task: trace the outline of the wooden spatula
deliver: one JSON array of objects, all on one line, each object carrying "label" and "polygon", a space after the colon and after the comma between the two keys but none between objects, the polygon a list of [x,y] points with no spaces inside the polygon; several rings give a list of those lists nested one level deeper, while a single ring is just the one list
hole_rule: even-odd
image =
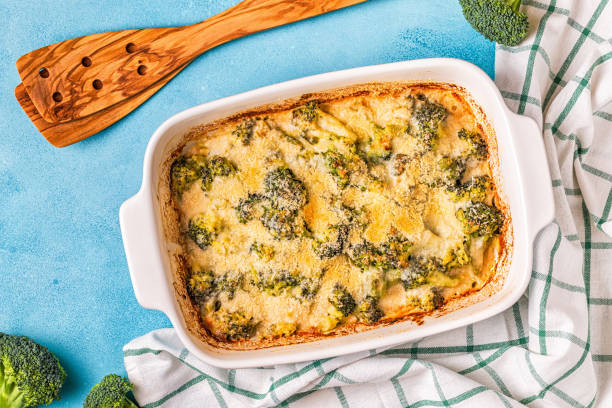
[{"label": "wooden spatula", "polygon": [[47,46],[22,56],[17,62],[17,68],[21,77],[23,89],[19,85],[15,91],[22,106],[44,135],[56,146],[65,146],[83,139],[112,124],[140,105],[194,59],[211,48],[240,37],[366,1],[362,0],[245,0],[235,6],[203,22],[191,26],[119,31],[85,36]]}]

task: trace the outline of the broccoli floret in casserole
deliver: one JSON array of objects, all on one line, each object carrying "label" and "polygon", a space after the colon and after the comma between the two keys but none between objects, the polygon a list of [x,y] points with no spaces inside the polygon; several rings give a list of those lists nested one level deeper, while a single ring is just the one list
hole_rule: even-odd
[{"label": "broccoli floret in casserole", "polygon": [[187,234],[200,249],[204,250],[212,244],[217,235],[217,228],[213,220],[203,214],[200,214],[195,216],[189,221]]},{"label": "broccoli floret in casserole", "polygon": [[450,194],[451,199],[456,202],[469,200],[474,201],[486,201],[487,193],[489,191],[491,186],[490,179],[488,176],[478,176],[463,184],[447,186],[447,190]]},{"label": "broccoli floret in casserole", "polygon": [[256,254],[258,258],[259,258],[265,261],[269,261],[273,259],[275,254],[274,247],[264,244],[256,242],[254,241],[249,250],[249,252]]},{"label": "broccoli floret in casserole", "polygon": [[322,154],[327,168],[335,180],[338,186],[342,189],[346,188],[349,185],[350,181],[351,166],[349,158],[336,151],[329,150]]},{"label": "broccoli floret in casserole", "polygon": [[279,209],[272,207],[263,207],[263,213],[260,220],[265,228],[269,231],[273,238],[277,240],[292,239],[296,238],[298,234],[296,230],[296,214],[295,212],[283,209]]},{"label": "broccoli floret in casserole", "polygon": [[417,308],[424,312],[429,312],[437,309],[443,306],[445,301],[444,297],[438,288],[432,287],[425,293],[418,296],[411,296],[409,300],[413,307]]},{"label": "broccoli floret in casserole", "polygon": [[201,176],[202,180],[202,189],[205,191],[209,191],[212,185],[212,183],[216,177],[225,177],[233,175],[237,172],[237,168],[235,164],[230,161],[226,158],[221,156],[214,156],[203,171]]},{"label": "broccoli floret in casserole", "polygon": [[356,306],[355,300],[345,287],[338,283],[336,283],[334,287],[328,300],[331,305],[344,317],[346,317],[354,311]]},{"label": "broccoli floret in casserole", "polygon": [[410,134],[416,138],[420,147],[426,152],[432,150],[438,142],[440,130],[448,115],[446,108],[439,104],[430,100],[422,94],[408,96],[408,100],[412,108],[412,112],[411,125],[409,129]]},{"label": "broccoli floret in casserole", "polygon": [[188,291],[190,296],[194,301],[199,303],[206,302],[210,297],[214,296],[216,292],[215,275],[211,270],[192,269],[190,277],[188,281]]},{"label": "broccoli floret in casserole", "polygon": [[354,265],[363,270],[374,267],[375,268],[382,268],[384,265],[385,259],[377,247],[368,241],[364,241],[360,243],[349,245],[347,254]]},{"label": "broccoli floret in casserole", "polygon": [[387,129],[376,124],[372,123],[371,126],[371,130],[368,136],[367,141],[360,146],[366,162],[373,163],[378,163],[382,160],[390,160],[392,153],[392,139],[393,135]]},{"label": "broccoli floret in casserole", "polygon": [[246,198],[241,198],[238,204],[235,208],[236,214],[239,222],[244,224],[253,219],[257,216],[258,205],[259,206],[263,199],[262,195],[255,193],[249,193]]},{"label": "broccoli floret in casserole", "polygon": [[342,253],[349,233],[349,226],[344,224],[338,224],[330,226],[324,239],[320,240],[315,240],[313,244],[313,248],[316,254],[322,259],[332,258]]},{"label": "broccoli floret in casserole", "polygon": [[446,268],[440,259],[433,257],[415,256],[410,259],[408,266],[400,271],[400,279],[405,289],[412,289],[426,284],[429,277],[436,272],[446,273]]},{"label": "broccoli floret in casserole", "polygon": [[465,18],[472,26],[476,30],[489,40],[494,41],[507,46],[514,46],[520,43],[527,34],[529,29],[529,24],[527,16],[519,10],[522,0],[459,0]]},{"label": "broccoli floret in casserole", "polygon": [[471,258],[469,249],[470,245],[470,240],[467,236],[463,241],[463,242],[448,250],[442,259],[442,264],[447,268],[451,268],[463,266],[468,264],[471,262]]},{"label": "broccoli floret in casserole", "polygon": [[0,408],[23,408],[32,406],[47,405],[55,400],[59,400],[59,393],[65,380],[66,374],[57,357],[45,347],[26,337],[6,334],[0,332]]},{"label": "broccoli floret in casserole", "polygon": [[254,132],[254,128],[256,124],[255,120],[250,118],[250,119],[245,120],[236,126],[232,133],[233,136],[244,145],[249,145]]},{"label": "broccoli floret in casserole", "polygon": [[406,267],[409,261],[413,244],[409,240],[394,232],[381,247],[379,251],[383,258],[382,266],[384,270],[402,268]]},{"label": "broccoli floret in casserole", "polygon": [[438,166],[442,174],[441,177],[441,184],[445,186],[454,186],[460,183],[460,181],[466,169],[466,165],[465,161],[461,158],[452,158],[447,156],[443,156],[438,162]]},{"label": "broccoli floret in casserole", "polygon": [[369,324],[377,322],[384,316],[384,312],[378,307],[379,297],[371,295],[367,295],[357,306],[356,315],[361,321]]},{"label": "broccoli floret in casserole", "polygon": [[285,270],[270,270],[265,272],[253,272],[251,283],[261,291],[271,296],[279,296],[301,285],[301,277],[296,273],[292,273]]},{"label": "broccoli floret in casserole", "polygon": [[503,225],[504,217],[503,213],[495,207],[481,202],[472,202],[465,207],[458,210],[457,209],[456,216],[462,224],[465,233],[472,236],[480,236],[489,237],[497,234]]},{"label": "broccoli floret in casserole", "polygon": [[459,139],[463,140],[469,144],[469,147],[465,154],[469,157],[473,157],[478,160],[484,160],[487,158],[488,154],[487,146],[482,135],[476,132],[470,132],[465,129],[461,129],[458,133]]},{"label": "broccoli floret in casserole", "polygon": [[125,378],[115,374],[108,374],[100,382],[92,387],[84,402],[83,408],[139,408],[127,395],[133,390],[133,384]]},{"label": "broccoli floret in casserole", "polygon": [[253,336],[258,324],[253,317],[247,316],[244,312],[240,311],[226,312],[219,311],[215,313],[215,317],[220,327],[219,331],[223,338],[228,341],[237,341],[247,339]]},{"label": "broccoli floret in casserole", "polygon": [[280,167],[267,173],[264,179],[265,194],[268,199],[274,208],[281,210],[286,210],[290,212],[295,212],[308,202],[307,193],[305,185],[302,181],[295,177],[294,173],[288,167]]},{"label": "broccoli floret in casserole", "polygon": [[182,156],[176,159],[173,163],[170,171],[171,175],[170,186],[174,195],[180,198],[184,192],[190,188],[194,182],[201,178],[203,173],[206,169],[207,162],[205,156],[201,155],[195,155],[188,157]]},{"label": "broccoli floret in casserole", "polygon": [[283,321],[272,324],[270,327],[270,333],[272,337],[287,337],[295,333],[297,329],[297,326],[295,322],[281,322]]}]

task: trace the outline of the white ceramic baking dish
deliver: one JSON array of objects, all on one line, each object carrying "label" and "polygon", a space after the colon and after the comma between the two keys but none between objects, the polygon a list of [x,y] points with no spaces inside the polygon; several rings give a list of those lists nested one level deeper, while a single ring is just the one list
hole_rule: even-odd
[{"label": "white ceramic baking dish", "polygon": [[[143,307],[162,311],[167,315],[186,348],[207,363],[226,368],[252,367],[312,360],[400,344],[476,322],[501,312],[515,303],[526,289],[531,275],[533,241],[537,233],[553,220],[554,212],[552,188],[544,147],[539,128],[533,120],[513,113],[507,108],[496,86],[484,72],[472,64],[457,59],[425,59],[358,68],[312,76],[273,85],[207,103],[184,111],[171,117],[158,128],[150,140],[145,154],[142,185],[140,191],[120,206],[120,221],[124,245],[134,290],[138,301]],[[315,342],[247,351],[222,350],[213,347],[188,332],[174,293],[170,263],[162,228],[157,192],[160,168],[167,155],[173,151],[183,135],[194,126],[254,107],[313,92],[372,81],[428,81],[452,83],[465,88],[482,108],[497,138],[503,190],[508,202],[513,225],[514,244],[512,259],[503,287],[493,295],[480,302],[436,318],[427,318],[420,327],[409,321],[346,336],[323,339]]]}]

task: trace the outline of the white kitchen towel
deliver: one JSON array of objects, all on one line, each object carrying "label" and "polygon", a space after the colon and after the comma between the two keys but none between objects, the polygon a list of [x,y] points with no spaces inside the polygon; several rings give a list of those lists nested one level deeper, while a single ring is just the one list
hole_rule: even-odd
[{"label": "white kitchen towel", "polygon": [[611,230],[612,184],[612,9],[607,0],[525,0],[523,6],[531,21],[531,34],[519,47],[496,47],[496,82],[509,106],[517,112],[534,118],[540,125],[547,150],[556,204],[556,221],[541,232],[535,244],[532,277],[528,291],[511,309],[486,321],[383,351],[363,353],[317,361],[265,368],[232,370],[218,369],[199,361],[185,349],[172,329],[157,330],[133,341],[124,347],[125,365],[137,399],[143,407],[262,407],[266,406],[313,407],[514,407],[526,405],[536,407],[612,407],[612,239],[603,232]]}]

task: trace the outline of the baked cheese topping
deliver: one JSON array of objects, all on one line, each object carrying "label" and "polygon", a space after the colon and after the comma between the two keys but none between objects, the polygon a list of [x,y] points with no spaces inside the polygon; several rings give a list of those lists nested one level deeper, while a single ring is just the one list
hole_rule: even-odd
[{"label": "baked cheese topping", "polygon": [[327,334],[350,326],[373,325],[439,309],[449,300],[481,289],[495,272],[495,262],[501,250],[499,235],[504,223],[504,215],[496,206],[496,193],[489,166],[487,143],[471,107],[457,91],[441,86],[421,87],[417,85],[318,102],[314,100],[289,110],[227,122],[187,143],[170,169],[170,183],[184,236],[184,252],[189,270],[187,290],[200,315],[202,323],[216,339],[223,342],[258,341],[283,338],[285,343],[304,334]]}]

